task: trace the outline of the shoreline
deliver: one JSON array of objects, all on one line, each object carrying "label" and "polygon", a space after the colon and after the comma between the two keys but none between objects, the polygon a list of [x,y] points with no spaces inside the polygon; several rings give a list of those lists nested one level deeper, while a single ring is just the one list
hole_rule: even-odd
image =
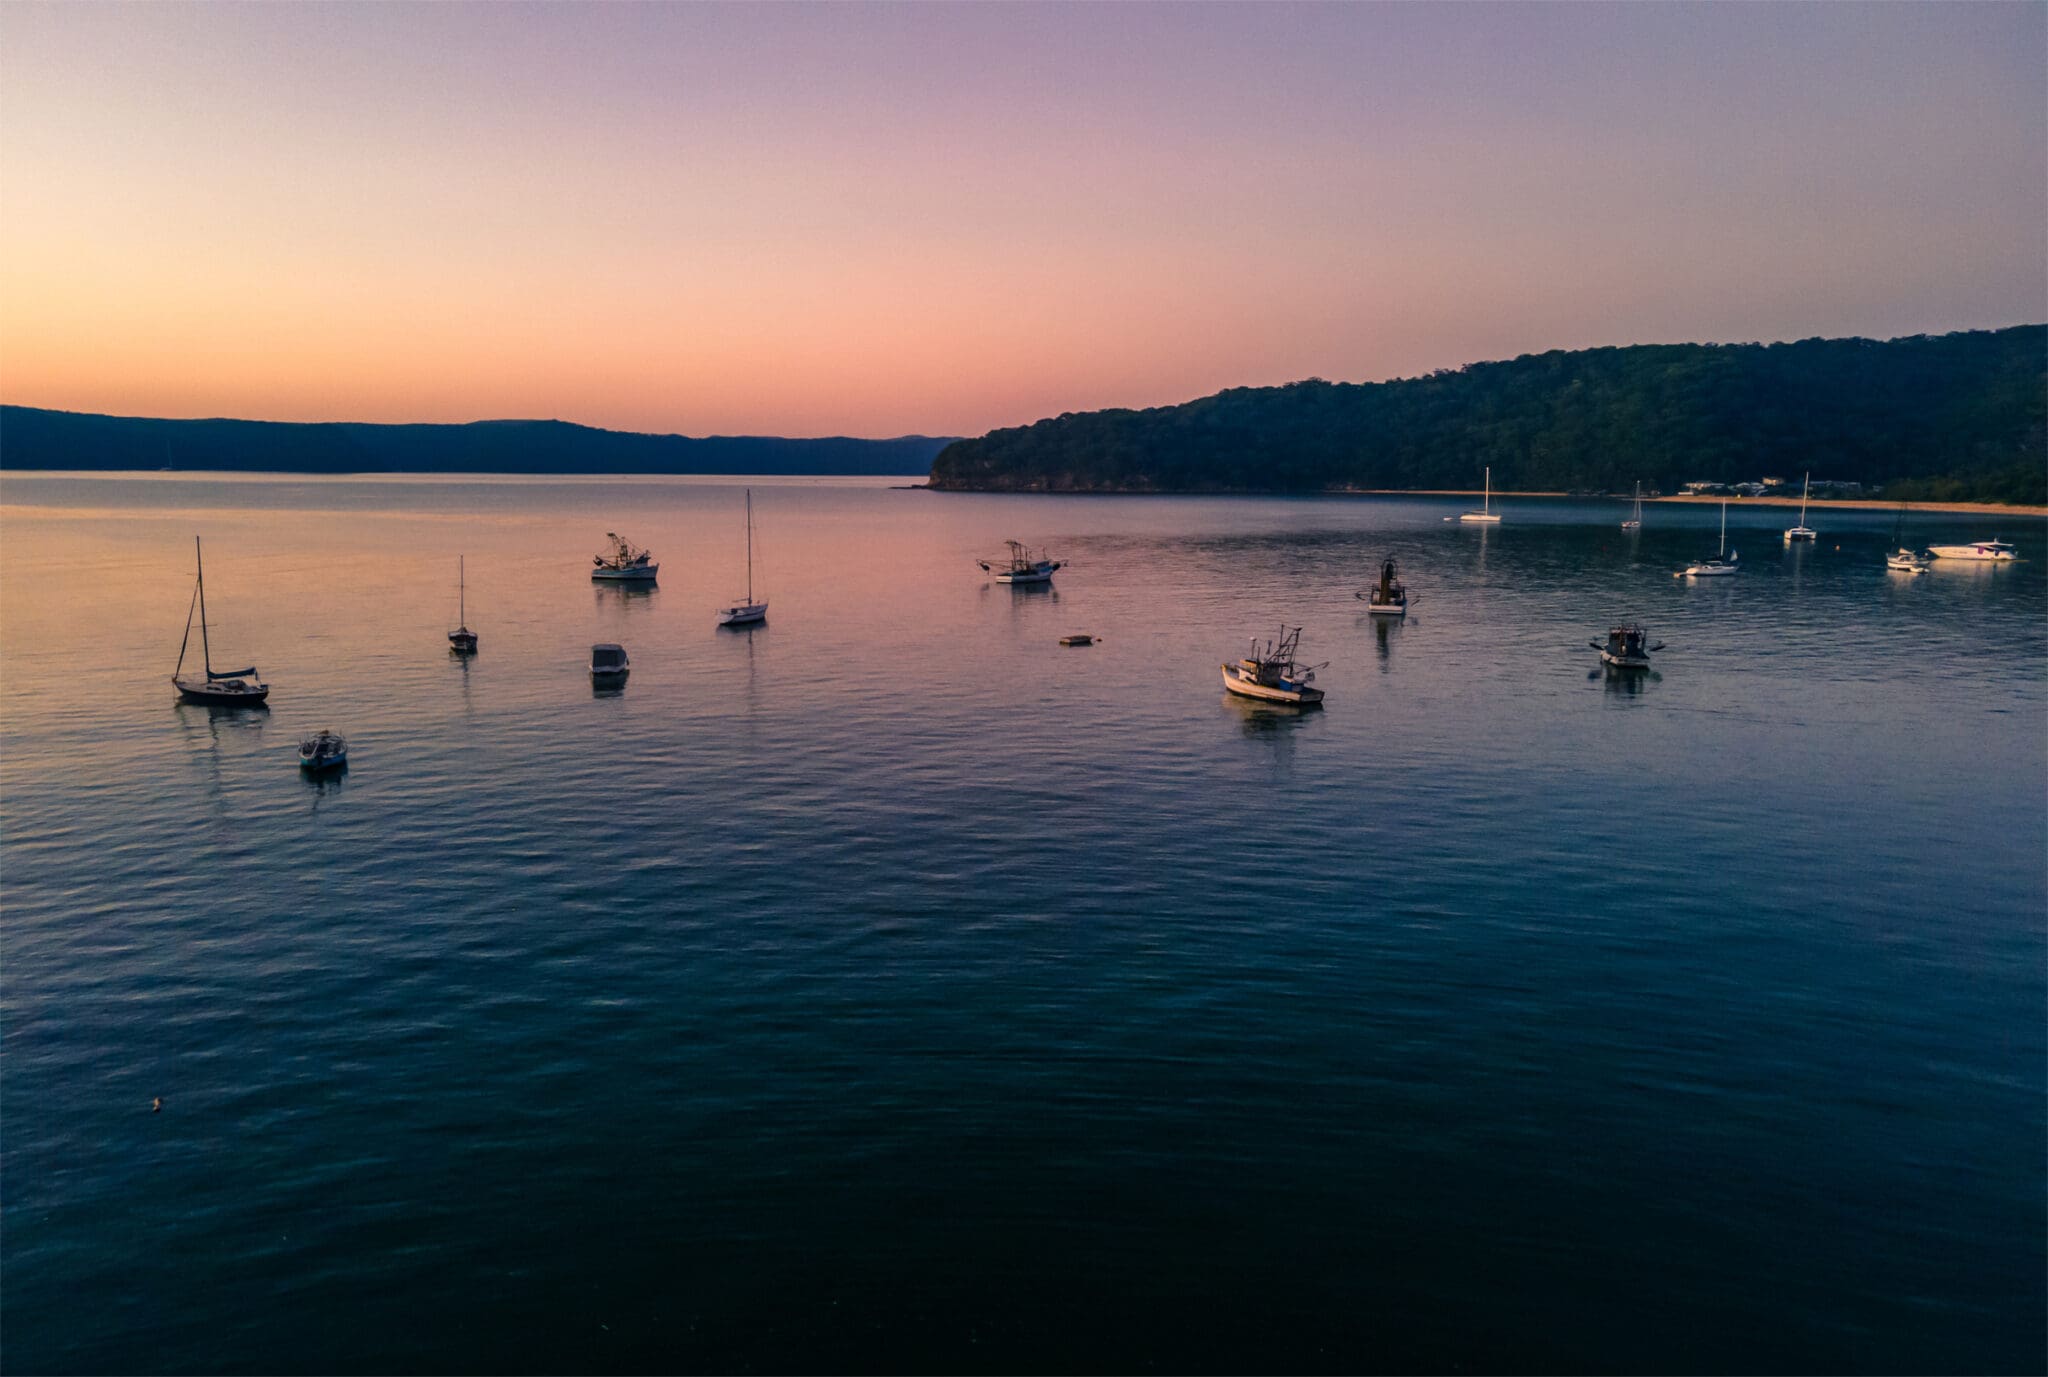
[{"label": "shoreline", "polygon": [[[910,485],[913,489],[943,493],[1036,496],[1118,497],[1137,496],[1278,497],[1352,497],[1369,496],[1482,498],[1483,490],[1331,488],[1299,491],[1262,490],[1152,489],[1057,491],[1030,489],[935,487],[927,483]],[[1811,509],[1930,513],[2008,515],[2029,519],[2048,518],[2048,506],[1981,502],[1890,501],[1871,498],[1813,498],[1805,504]],[[1798,496],[1727,497],[1681,494],[1643,498],[1644,505],[1717,505],[1725,500],[1732,506],[1800,508]],[[1580,494],[1558,491],[1520,491],[1494,490],[1491,496],[1503,498],[1561,500],[1631,504],[1633,493]]]}]

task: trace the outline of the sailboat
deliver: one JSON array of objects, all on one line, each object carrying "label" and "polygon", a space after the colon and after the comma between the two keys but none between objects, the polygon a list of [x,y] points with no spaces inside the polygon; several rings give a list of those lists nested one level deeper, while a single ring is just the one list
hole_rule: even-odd
[{"label": "sailboat", "polygon": [[[193,602],[188,608],[188,619],[177,666],[171,679],[184,701],[212,706],[235,707],[266,707],[269,686],[260,680],[254,667],[228,671],[214,671],[211,666],[203,582],[203,558],[199,538],[195,535],[195,558],[197,580]],[[202,634],[203,677],[183,676],[182,667],[188,648],[193,612],[196,607]]]},{"label": "sailboat", "polygon": [[720,610],[717,615],[717,624],[723,626],[748,625],[764,621],[768,608],[766,600],[756,603],[754,599],[752,576],[752,563],[753,527],[751,515],[751,488],[746,489],[747,591],[745,600]]},{"label": "sailboat", "polygon": [[1483,506],[1481,511],[1466,511],[1459,516],[1458,521],[1469,523],[1500,523],[1501,516],[1490,511],[1490,465],[1485,471]]},{"label": "sailboat", "polygon": [[452,652],[459,654],[473,654],[478,648],[478,634],[466,628],[466,577],[464,569],[464,557],[458,556],[459,627],[446,633]]},{"label": "sailboat", "polygon": [[1689,565],[1673,577],[1731,576],[1739,572],[1737,565],[1739,555],[1726,549],[1726,514],[1727,504],[1725,499],[1722,504],[1720,544],[1716,556]]},{"label": "sailboat", "polygon": [[1886,566],[1888,570],[1919,575],[1925,574],[1931,566],[1932,558],[1924,552],[1916,552],[1903,543],[1903,520],[1906,508],[1901,506],[1895,519],[1894,540],[1895,550],[1886,556]]},{"label": "sailboat", "polygon": [[1642,501],[1639,480],[1635,485],[1635,492],[1633,512],[1632,517],[1621,524],[1621,530],[1640,530],[1642,523]]},{"label": "sailboat", "polygon": [[1813,542],[1817,540],[1817,532],[1805,525],[1808,495],[1810,488],[1810,470],[1803,479],[1801,512],[1799,524],[1785,532],[1784,539],[1786,543],[1805,542]]}]

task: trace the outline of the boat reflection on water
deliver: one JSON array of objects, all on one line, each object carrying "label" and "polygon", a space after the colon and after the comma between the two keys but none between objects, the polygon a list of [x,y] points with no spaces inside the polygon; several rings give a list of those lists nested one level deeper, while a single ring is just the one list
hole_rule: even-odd
[{"label": "boat reflection on water", "polygon": [[1607,693],[1630,697],[1639,696],[1649,684],[1661,682],[1661,675],[1658,671],[1645,669],[1626,669],[1610,665],[1605,665],[1588,673],[1588,680],[1603,680]]},{"label": "boat reflection on water", "polygon": [[650,608],[660,593],[659,584],[651,582],[602,582],[593,580],[592,586],[594,605],[601,608],[619,606],[639,610]]},{"label": "boat reflection on water", "polygon": [[1401,619],[1375,616],[1370,618],[1373,626],[1378,665],[1381,673],[1389,673],[1391,668],[1391,636],[1395,634],[1395,628],[1403,623]]},{"label": "boat reflection on water", "polygon": [[1225,691],[1220,700],[1238,714],[1244,735],[1251,738],[1279,738],[1288,736],[1309,722],[1320,719],[1323,714],[1314,710],[1316,705],[1288,704],[1247,699]]}]

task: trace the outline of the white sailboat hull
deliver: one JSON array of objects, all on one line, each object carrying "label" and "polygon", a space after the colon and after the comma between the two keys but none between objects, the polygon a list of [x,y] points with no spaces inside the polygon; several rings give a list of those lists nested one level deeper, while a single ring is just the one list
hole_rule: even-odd
[{"label": "white sailboat hull", "polygon": [[1992,562],[2012,561],[2017,557],[2012,549],[1986,544],[1976,545],[1962,545],[1932,546],[1929,551],[1933,556],[1944,559]]},{"label": "white sailboat hull", "polygon": [[1735,565],[1696,565],[1689,567],[1681,572],[1679,577],[1689,578],[1731,576],[1740,572]]},{"label": "white sailboat hull", "polygon": [[1501,521],[1501,515],[1485,512],[1467,512],[1460,515],[1458,521],[1466,523],[1474,523],[1497,524]]},{"label": "white sailboat hull", "polygon": [[719,611],[717,617],[717,625],[740,625],[763,622],[767,614],[768,605],[765,601],[757,604],[745,604],[735,605]]},{"label": "white sailboat hull", "polygon": [[1784,538],[1786,543],[1805,542],[1812,542],[1817,540],[1817,532],[1811,529],[1803,527],[1797,527],[1785,531]]}]

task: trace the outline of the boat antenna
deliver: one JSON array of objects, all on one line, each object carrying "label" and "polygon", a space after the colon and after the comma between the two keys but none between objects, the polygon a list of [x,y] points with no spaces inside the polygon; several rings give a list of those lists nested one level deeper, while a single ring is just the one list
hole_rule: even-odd
[{"label": "boat antenna", "polygon": [[202,636],[202,647],[206,673],[210,682],[212,678],[210,659],[210,644],[207,631],[207,622],[203,586],[203,555],[200,545],[200,538],[195,534],[195,556],[198,576],[197,583],[197,598],[199,607]]}]

